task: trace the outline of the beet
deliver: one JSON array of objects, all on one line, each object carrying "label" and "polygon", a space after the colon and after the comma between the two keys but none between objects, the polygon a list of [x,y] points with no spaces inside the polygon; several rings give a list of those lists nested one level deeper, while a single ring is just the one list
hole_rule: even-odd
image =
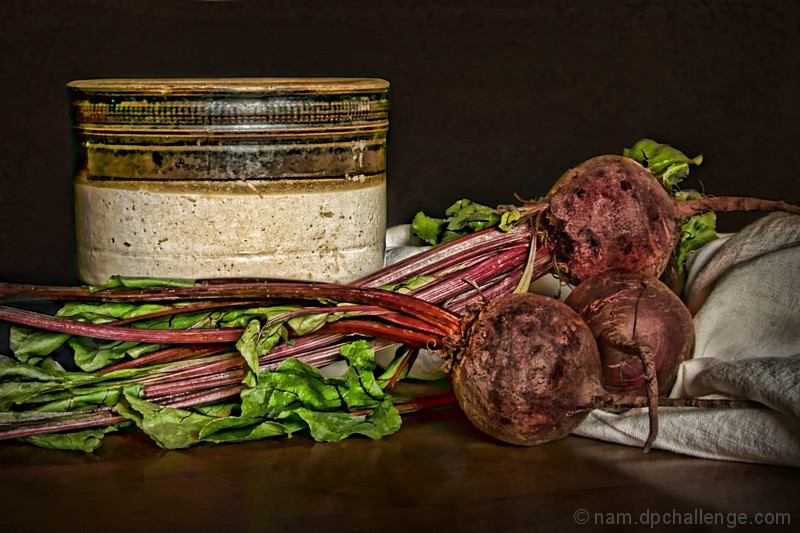
[{"label": "beet", "polygon": [[561,272],[574,281],[583,279],[603,270],[616,269],[633,270],[658,276],[668,265],[675,238],[676,214],[674,202],[648,170],[631,158],[607,155],[593,158],[563,174],[550,190],[548,196],[548,218],[550,225],[552,252],[557,259],[566,263]]},{"label": "beet", "polygon": [[606,270],[628,270],[659,277],[667,268],[677,237],[678,223],[685,218],[707,211],[767,211],[780,210],[800,215],[800,207],[783,202],[741,197],[707,197],[696,200],[677,200],[669,195],[648,169],[628,157],[613,155],[603,155],[588,160],[564,173],[551,188],[544,202],[529,204],[531,210],[544,212],[548,225],[548,248],[553,255],[561,275],[574,284]]},{"label": "beet", "polygon": [[655,363],[659,396],[668,394],[676,379],[678,366],[691,355],[694,341],[694,332],[691,314],[679,298],[656,278],[645,274],[623,271],[608,271],[581,282],[564,301],[584,319],[598,341],[603,368],[603,385],[607,391],[634,394],[646,394],[646,375],[639,352],[643,346],[651,353]]},{"label": "beet", "polygon": [[452,369],[453,388],[460,406],[474,425],[487,434],[499,440],[516,445],[535,445],[562,438],[574,430],[587,415],[589,411],[575,411],[578,407],[592,404],[597,396],[602,396],[600,361],[597,346],[590,330],[579,316],[562,302],[543,296],[524,293],[505,296],[494,300],[482,309],[467,331],[466,349],[454,358]]},{"label": "beet", "polygon": [[564,301],[583,318],[597,340],[602,363],[603,385],[607,391],[625,396],[644,395],[648,397],[650,421],[650,434],[645,443],[645,450],[649,449],[658,434],[658,397],[667,395],[676,380],[679,365],[691,356],[694,342],[694,330],[691,314],[681,300],[665,285],[657,279],[646,274],[616,270],[611,270],[589,278],[576,287]]}]

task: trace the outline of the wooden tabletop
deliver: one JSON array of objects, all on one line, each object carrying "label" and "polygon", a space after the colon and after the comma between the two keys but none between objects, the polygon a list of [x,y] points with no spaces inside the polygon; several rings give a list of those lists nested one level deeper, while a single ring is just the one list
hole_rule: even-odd
[{"label": "wooden tabletop", "polygon": [[[3,531],[365,531],[565,531],[610,530],[651,529],[647,523],[682,520],[688,531],[731,531],[730,519],[791,521],[795,528],[800,522],[800,510],[795,493],[800,484],[800,469],[694,459],[657,450],[647,454],[638,449],[572,436],[555,443],[529,448],[514,447],[494,442],[475,430],[455,407],[407,415],[399,432],[380,441],[357,437],[334,444],[321,444],[303,436],[240,444],[201,446],[179,451],[163,451],[138,433],[110,435],[95,454],[52,451],[13,442],[0,442],[0,523]],[[791,526],[771,526],[769,531],[791,530]],[[741,524],[735,530],[750,530]]]}]

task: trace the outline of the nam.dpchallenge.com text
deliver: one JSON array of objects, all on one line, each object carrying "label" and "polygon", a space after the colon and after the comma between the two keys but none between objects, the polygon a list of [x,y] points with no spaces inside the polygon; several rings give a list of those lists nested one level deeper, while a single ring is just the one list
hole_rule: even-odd
[{"label": "nam.dpchallenge.com text", "polygon": [[666,511],[654,511],[647,509],[639,513],[631,512],[608,512],[592,511],[581,508],[575,511],[573,515],[574,521],[579,525],[632,526],[722,526],[733,529],[739,526],[751,525],[764,526],[791,526],[791,514],[787,512],[741,513],[733,512],[716,512],[699,509],[684,511],[674,509]]}]

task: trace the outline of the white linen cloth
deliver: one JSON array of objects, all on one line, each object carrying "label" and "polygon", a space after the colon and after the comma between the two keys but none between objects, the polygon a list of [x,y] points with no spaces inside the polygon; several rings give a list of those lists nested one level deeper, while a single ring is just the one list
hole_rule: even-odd
[{"label": "white linen cloth", "polygon": [[[724,397],[754,400],[767,405],[767,409],[731,409],[659,408],[659,434],[654,447],[698,457],[792,466],[800,466],[800,216],[774,213],[760,219],[733,235],[714,241],[699,251],[689,265],[686,299],[697,311],[694,317],[696,339],[693,357],[681,365],[671,397]],[[621,414],[593,411],[575,434],[640,447],[649,432],[646,410],[638,409]]]},{"label": "white linen cloth", "polygon": [[[763,409],[731,408],[659,408],[659,435],[653,447],[696,457],[800,467],[800,216],[775,213],[762,218],[735,234],[719,238],[697,252],[688,265],[687,300],[697,311],[694,317],[696,339],[693,357],[681,365],[677,381],[671,393],[672,397],[698,397],[753,399],[768,407]],[[646,409],[634,409],[621,414],[596,410],[573,432],[578,435],[631,446],[642,446],[650,428]],[[387,233],[386,265],[425,249],[412,244],[409,226],[391,227]],[[548,276],[533,283],[532,290],[555,294],[553,279]],[[420,374],[436,375],[437,356],[428,354],[419,361],[426,369]],[[562,288],[561,297],[566,297],[569,291]]]}]

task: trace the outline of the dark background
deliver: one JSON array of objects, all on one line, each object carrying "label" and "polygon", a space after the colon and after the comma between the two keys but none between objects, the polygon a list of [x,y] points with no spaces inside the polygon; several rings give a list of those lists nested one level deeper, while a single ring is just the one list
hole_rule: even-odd
[{"label": "dark background", "polygon": [[[438,213],[460,196],[490,204],[511,203],[515,192],[525,197],[541,196],[565,169],[597,154],[618,152],[645,136],[677,146],[691,156],[703,152],[706,162],[692,174],[709,193],[754,195],[800,202],[798,131],[800,95],[798,1],[712,1],[584,0],[381,2],[367,0],[286,2],[171,0],[1,0],[0,5],[0,93],[2,156],[0,171],[0,280],[46,283],[76,283],[73,225],[69,114],[65,83],[78,78],[136,76],[366,76],[387,78],[392,84],[389,179],[389,224],[408,222],[417,210]],[[720,229],[732,232],[754,215],[722,215]]]}]

